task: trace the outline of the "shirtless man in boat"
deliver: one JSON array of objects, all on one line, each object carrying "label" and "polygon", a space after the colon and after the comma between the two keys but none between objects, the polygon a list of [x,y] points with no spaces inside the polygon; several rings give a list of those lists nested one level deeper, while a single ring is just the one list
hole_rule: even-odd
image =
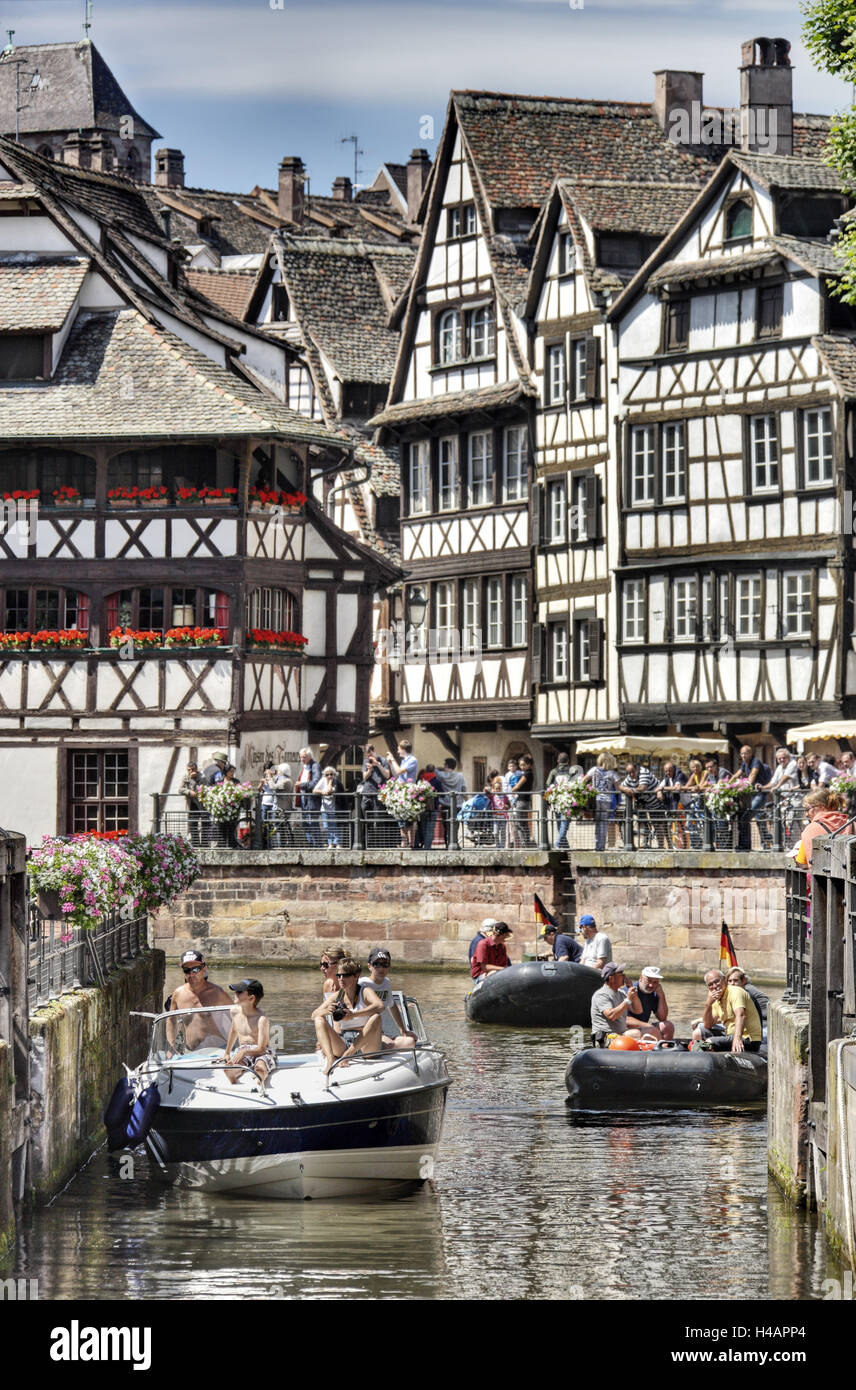
[{"label": "shirtless man in boat", "polygon": [[[206,1006],[226,1005],[231,1008],[234,1002],[228,993],[208,979],[207,965],[201,952],[191,950],[182,954],[181,965],[185,982],[175,990],[171,998],[170,1010],[197,1009]],[[211,1014],[201,1013],[187,1017],[181,1024],[171,1019],[167,1020],[167,1039],[170,1049],[174,1050],[180,1025],[184,1028],[184,1050],[189,1052],[208,1047],[222,1047],[229,1030],[229,1013],[219,1011]]]}]

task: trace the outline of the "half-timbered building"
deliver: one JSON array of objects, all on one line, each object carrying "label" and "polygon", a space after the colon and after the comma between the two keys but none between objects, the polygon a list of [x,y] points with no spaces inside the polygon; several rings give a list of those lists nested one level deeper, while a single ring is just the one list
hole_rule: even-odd
[{"label": "half-timbered building", "polygon": [[716,732],[741,740],[782,739],[785,727],[851,710],[855,691],[852,649],[852,539],[841,530],[851,491],[853,363],[856,358],[856,318],[831,292],[839,268],[829,238],[846,207],[835,173],[817,159],[740,151],[730,153],[710,184],[609,310],[617,338],[619,410],[614,481],[620,520],[617,578],[617,718],[626,730]]},{"label": "half-timbered building", "polygon": [[[15,814],[30,836],[62,829],[144,827],[151,816],[151,794],[177,788],[184,759],[227,747],[244,777],[272,754],[293,754],[307,741],[325,745],[328,760],[367,733],[373,593],[397,577],[396,567],[330,522],[312,499],[314,474],[346,466],[354,448],[347,437],[287,406],[288,352],[266,335],[234,319],[183,287],[172,247],[134,186],[120,179],[58,166],[9,141],[0,141],[0,488],[7,500],[0,543],[0,747],[7,791],[14,787]],[[304,650],[260,646],[252,634],[263,629],[306,634]],[[304,508],[271,508],[258,494],[273,489],[310,496]],[[164,645],[167,629],[209,628],[202,645]]]}]

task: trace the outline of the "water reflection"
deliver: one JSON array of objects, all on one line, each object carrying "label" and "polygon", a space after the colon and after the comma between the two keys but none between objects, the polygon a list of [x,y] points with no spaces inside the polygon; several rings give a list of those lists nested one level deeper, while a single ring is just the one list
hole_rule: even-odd
[{"label": "water reflection", "polygon": [[[394,1202],[280,1204],[166,1188],[153,1179],[144,1157],[124,1179],[122,1162],[101,1152],[50,1207],[24,1219],[14,1271],[38,1279],[42,1299],[281,1297],[285,1298],[480,1299],[490,1292],[508,1298],[719,1299],[820,1298],[824,1279],[840,1276],[815,1221],[790,1209],[766,1177],[764,1113],[691,1111],[589,1116],[567,1110],[563,1080],[569,1036],[561,1031],[538,1033],[472,1026],[463,1017],[464,976],[395,970],[393,979],[419,997],[433,1037],[448,1051],[453,1084],[435,1183],[416,1195]],[[286,1024],[290,1044],[311,1046],[309,1015],[321,992],[317,974],[264,968],[263,974],[269,1016]],[[670,985],[672,1015],[684,1022],[697,1013],[702,986]]]}]

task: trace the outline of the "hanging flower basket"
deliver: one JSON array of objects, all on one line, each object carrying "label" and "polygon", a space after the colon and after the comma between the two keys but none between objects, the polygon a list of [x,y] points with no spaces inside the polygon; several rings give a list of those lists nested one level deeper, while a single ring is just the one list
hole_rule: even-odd
[{"label": "hanging flower basket", "polygon": [[254,789],[251,784],[225,780],[213,786],[200,786],[197,796],[204,810],[218,823],[227,823],[237,819],[246,802],[252,797]]},{"label": "hanging flower basket", "polygon": [[414,823],[432,808],[437,794],[435,788],[425,781],[410,782],[403,778],[388,779],[379,789],[378,794],[380,800],[390,815],[401,822]]},{"label": "hanging flower basket", "polygon": [[561,778],[545,791],[544,798],[555,814],[561,818],[578,819],[586,818],[593,812],[596,799],[596,791],[594,787],[580,779]]},{"label": "hanging flower basket", "polygon": [[45,836],[40,847],[30,851],[28,866],[30,894],[39,901],[43,914],[61,920],[69,928],[94,929],[112,909],[125,903],[139,906],[141,887],[139,862],[121,844],[96,840],[92,837],[64,839]]},{"label": "hanging flower basket", "polygon": [[721,781],[704,790],[705,804],[712,815],[719,820],[736,816],[742,808],[743,799],[751,792],[752,788],[748,778],[741,777],[734,780]]},{"label": "hanging flower basket", "polygon": [[180,836],[152,832],[144,835],[138,834],[128,835],[123,841],[123,847],[137,860],[140,870],[139,906],[150,912],[164,906],[168,906],[198,878],[201,872],[198,860],[190,844]]}]

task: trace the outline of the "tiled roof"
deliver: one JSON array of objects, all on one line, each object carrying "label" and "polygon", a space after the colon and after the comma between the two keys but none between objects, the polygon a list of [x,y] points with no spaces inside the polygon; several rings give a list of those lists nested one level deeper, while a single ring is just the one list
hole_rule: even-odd
[{"label": "tiled roof", "polygon": [[[18,113],[21,133],[41,133],[95,129],[119,131],[121,118],[133,115],[136,131],[148,138],[159,138],[159,134],[135,110],[95,46],[89,40],[75,43],[40,44],[15,47],[14,57],[23,59],[31,71],[38,68],[41,81],[38,87],[26,90],[26,102]],[[16,81],[14,63],[4,59],[0,64],[0,131],[8,133],[15,131]]]},{"label": "tiled roof", "polygon": [[[246,195],[191,188],[180,189],[164,188],[163,192],[172,200],[176,200],[198,211],[205,219],[211,219],[210,227],[201,234],[198,221],[171,208],[170,232],[185,245],[198,245],[200,241],[208,242],[219,256],[263,254],[266,250],[272,230],[270,209],[259,199]],[[144,186],[141,190],[146,203],[161,227],[160,210],[167,205],[159,196],[159,190],[153,186]],[[241,206],[255,210],[269,220],[257,220],[241,210]]]},{"label": "tiled roof", "polygon": [[167,434],[197,437],[244,434],[281,435],[319,444],[342,444],[340,438],[261,393],[173,335],[146,322],[134,308],[108,313],[79,313],[52,381],[37,385],[0,383],[0,435],[4,440],[19,439],[162,437]]},{"label": "tiled roof", "polygon": [[0,160],[9,170],[47,194],[73,204],[94,218],[116,228],[139,235],[157,244],[165,245],[161,223],[149,211],[140,194],[142,190],[129,180],[115,174],[101,174],[58,163],[37,154],[22,144],[0,137]]},{"label": "tiled roof", "polygon": [[399,403],[389,406],[368,422],[369,427],[390,426],[408,423],[415,420],[467,414],[476,411],[488,410],[513,405],[531,393],[523,383],[515,381],[500,385],[484,387]]},{"label": "tiled roof", "polygon": [[582,179],[560,180],[559,187],[565,200],[572,197],[580,214],[595,231],[631,232],[653,236],[664,236],[700,193],[699,181],[671,184],[616,179],[598,180]]},{"label": "tiled roof", "polygon": [[355,449],[354,462],[370,467],[369,486],[376,495],[399,495],[401,484],[400,451],[395,445],[382,446],[366,440]]},{"label": "tiled roof", "polygon": [[842,335],[825,334],[813,337],[812,342],[816,347],[831,376],[846,399],[856,399],[856,344],[853,340]]},{"label": "tiled roof", "polygon": [[749,154],[734,150],[731,159],[741,169],[766,187],[787,190],[803,189],[841,191],[840,175],[827,164],[816,158],[806,158]]},{"label": "tiled roof", "polygon": [[188,268],[185,273],[188,282],[192,288],[238,319],[243,317],[256,277],[252,271],[226,271]]},{"label": "tiled roof", "polygon": [[769,245],[774,247],[784,255],[793,260],[808,270],[832,276],[842,274],[842,264],[835,255],[834,245],[825,240],[816,240],[780,235],[769,239]]},{"label": "tiled roof", "polygon": [[0,259],[0,332],[25,331],[57,332],[63,325],[76,299],[89,268],[89,260],[67,258],[57,259],[43,258],[35,259],[27,258]]},{"label": "tiled roof", "polygon": [[719,152],[711,147],[706,158],[689,152],[665,138],[648,104],[559,99],[478,92],[453,92],[452,97],[462,132],[475,160],[489,200],[496,207],[538,207],[544,202],[556,177],[599,179],[645,179],[667,183],[691,183],[711,171]]},{"label": "tiled roof", "polygon": [[[391,381],[398,345],[398,334],[388,327],[389,306],[384,300],[371,251],[361,244],[286,236],[275,243],[288,295],[305,340],[310,337],[342,381],[384,383]],[[404,248],[395,253],[389,248],[382,260],[387,270],[395,255],[401,261],[400,278],[405,281],[413,266],[413,252]]]},{"label": "tiled roof", "polygon": [[759,247],[729,256],[690,261],[673,260],[664,263],[647,279],[646,289],[654,291],[667,284],[687,283],[702,279],[719,279],[734,275],[743,275],[779,260],[779,253],[770,245],[765,243]]}]

